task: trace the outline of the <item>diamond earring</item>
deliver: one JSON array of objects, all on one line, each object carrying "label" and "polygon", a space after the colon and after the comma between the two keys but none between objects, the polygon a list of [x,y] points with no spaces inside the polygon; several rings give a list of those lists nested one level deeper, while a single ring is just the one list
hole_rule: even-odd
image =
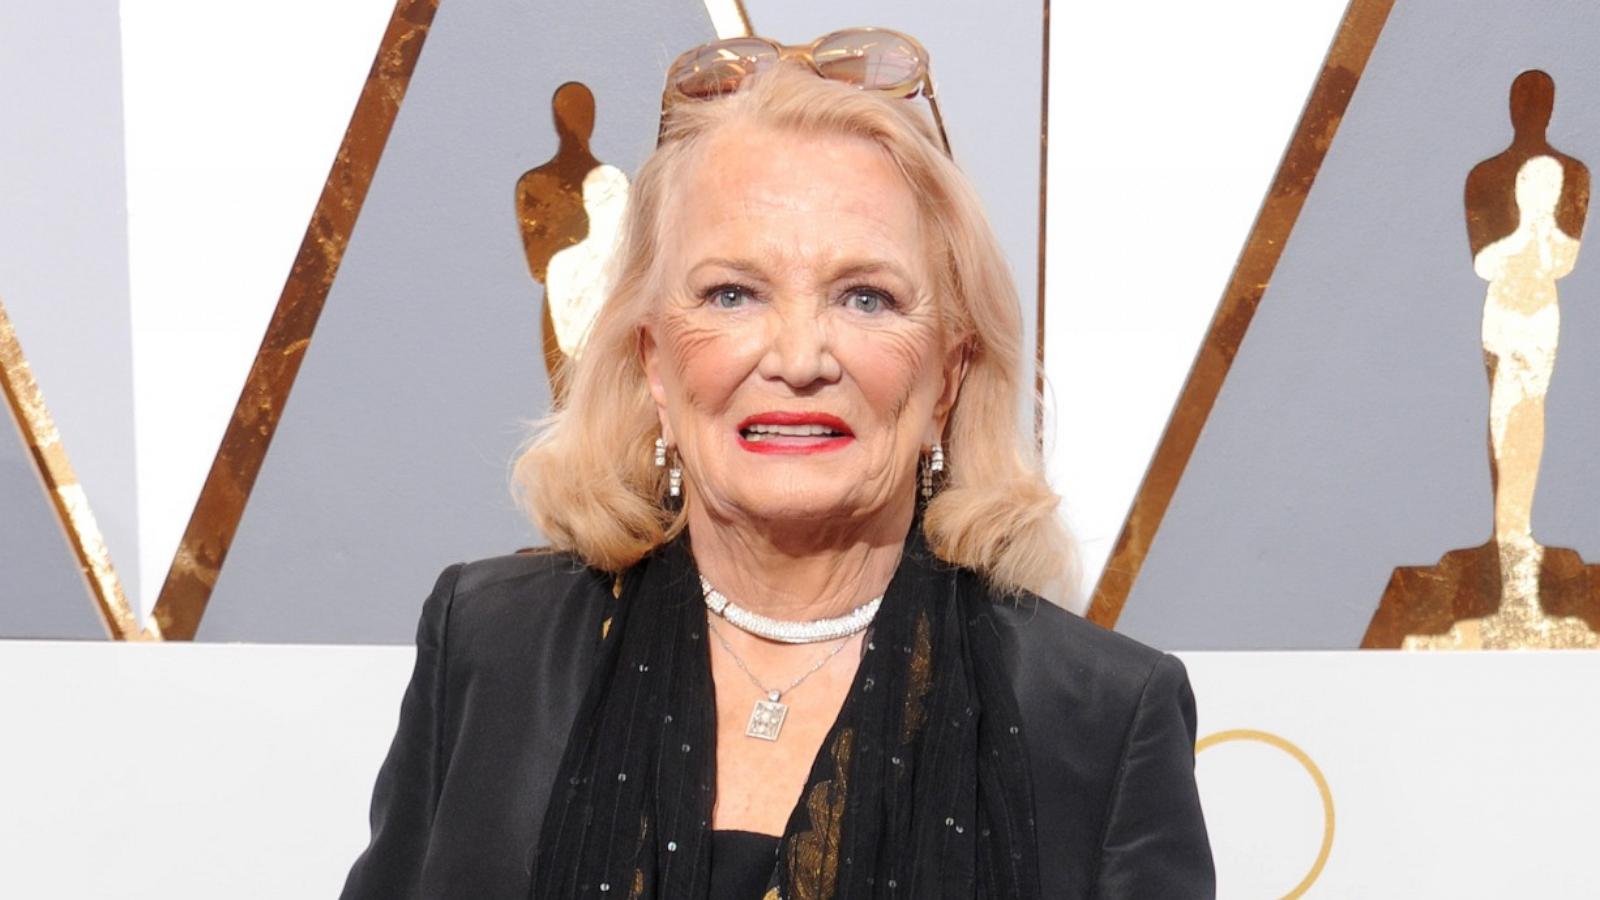
[{"label": "diamond earring", "polygon": [[[682,477],[682,471],[674,452],[673,465],[668,469],[669,483],[669,496],[673,498],[681,497]],[[668,464],[668,455],[669,447],[664,437],[658,437],[654,443],[654,465],[658,468],[666,468]]]},{"label": "diamond earring", "polygon": [[933,481],[935,473],[942,473],[945,468],[945,458],[941,442],[936,441],[932,446],[929,455],[923,462],[921,477],[921,492],[924,500],[931,499],[933,492]]}]

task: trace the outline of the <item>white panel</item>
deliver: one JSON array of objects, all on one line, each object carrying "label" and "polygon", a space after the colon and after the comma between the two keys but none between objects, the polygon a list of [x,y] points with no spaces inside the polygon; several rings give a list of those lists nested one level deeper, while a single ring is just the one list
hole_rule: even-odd
[{"label": "white panel", "polygon": [[142,898],[157,899],[336,897],[350,865],[367,843],[366,810],[376,774],[395,727],[401,695],[415,654],[409,647],[264,647],[233,645],[0,642],[0,796],[0,898]]},{"label": "white panel", "polygon": [[128,586],[145,612],[153,605],[294,258],[394,4],[392,0],[281,0],[268,4],[122,0],[122,27],[141,569],[141,585]]},{"label": "white panel", "polygon": [[1058,3],[1052,7],[1046,331],[1047,410],[1053,417],[1050,469],[1083,552],[1085,602],[1111,548],[1343,12],[1345,0],[1234,0],[1200,4],[1171,1],[1144,4]]},{"label": "white panel", "polygon": [[[1442,654],[1356,651],[1315,653],[1183,653],[1198,700],[1200,736],[1237,728],[1269,732],[1298,746],[1327,780],[1334,811],[1333,843],[1323,872],[1308,892],[1308,897],[1420,898],[1594,897],[1592,854],[1600,786],[1589,774],[1600,733],[1600,707],[1593,702],[1592,687],[1600,677],[1600,655],[1573,651]],[[1324,832],[1322,806],[1310,774],[1287,753],[1259,742],[1228,742],[1207,748],[1197,758],[1197,772],[1218,868],[1219,898],[1279,897],[1287,893],[1312,867]]]},{"label": "white panel", "polygon": [[[0,641],[0,719],[10,740],[0,741],[0,897],[232,898],[334,896],[367,838],[365,811],[375,775],[390,739],[413,656],[411,648],[230,645],[131,645]],[[1311,897],[1560,897],[1593,895],[1591,855],[1600,784],[1588,776],[1600,726],[1591,686],[1600,680],[1600,655],[1572,652],[1413,654],[1373,651],[1326,653],[1183,653],[1198,700],[1200,736],[1241,728],[1265,732],[1296,746],[1326,780],[1335,814],[1331,850]],[[1197,770],[1223,898],[1281,897],[1311,869],[1324,835],[1323,803],[1309,770],[1283,750],[1255,740],[1215,744],[1198,755]]]}]

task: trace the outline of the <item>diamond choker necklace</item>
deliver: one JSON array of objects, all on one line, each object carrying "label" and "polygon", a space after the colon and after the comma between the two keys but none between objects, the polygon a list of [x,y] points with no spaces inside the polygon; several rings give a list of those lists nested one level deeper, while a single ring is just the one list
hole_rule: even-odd
[{"label": "diamond choker necklace", "polygon": [[700,581],[706,606],[713,612],[740,629],[765,639],[788,644],[815,643],[839,639],[859,632],[871,623],[882,601],[882,595],[873,599],[840,617],[797,622],[772,619],[746,610],[731,601],[718,591],[702,576]]}]

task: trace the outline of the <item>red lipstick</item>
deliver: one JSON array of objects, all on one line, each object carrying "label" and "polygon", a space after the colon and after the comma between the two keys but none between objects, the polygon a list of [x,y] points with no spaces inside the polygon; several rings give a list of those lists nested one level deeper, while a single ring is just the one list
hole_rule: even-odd
[{"label": "red lipstick", "polygon": [[854,441],[853,432],[842,419],[825,413],[813,412],[769,411],[749,416],[738,424],[739,446],[750,452],[768,454],[813,454],[841,449]]}]

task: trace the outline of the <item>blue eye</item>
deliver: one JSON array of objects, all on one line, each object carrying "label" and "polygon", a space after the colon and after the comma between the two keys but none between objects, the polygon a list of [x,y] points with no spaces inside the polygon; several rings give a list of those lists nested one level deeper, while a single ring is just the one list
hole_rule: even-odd
[{"label": "blue eye", "polygon": [[895,305],[893,299],[883,292],[876,289],[860,287],[847,290],[845,297],[845,302],[848,307],[856,311],[869,314],[876,313],[886,308],[891,308]]},{"label": "blue eye", "polygon": [[713,288],[705,294],[708,302],[717,308],[724,309],[733,309],[742,306],[746,300],[750,299],[750,290],[737,285],[722,285]]}]

